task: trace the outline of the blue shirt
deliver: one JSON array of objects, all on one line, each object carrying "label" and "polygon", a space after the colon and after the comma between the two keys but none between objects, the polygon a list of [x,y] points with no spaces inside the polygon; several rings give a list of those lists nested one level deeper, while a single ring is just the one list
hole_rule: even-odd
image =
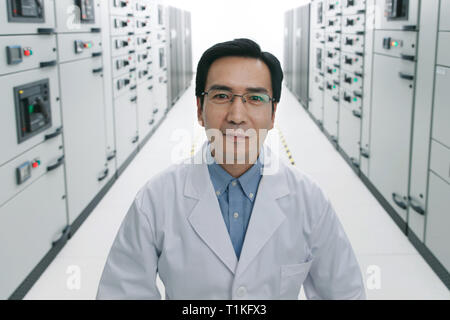
[{"label": "blue shirt", "polygon": [[208,169],[210,176],[219,204],[224,221],[231,239],[231,241],[237,257],[239,259],[248,225],[255,200],[258,187],[261,179],[262,159],[262,148],[256,163],[238,178],[234,178],[219,165],[215,161],[210,152],[210,147],[208,143],[207,155],[208,159]]}]

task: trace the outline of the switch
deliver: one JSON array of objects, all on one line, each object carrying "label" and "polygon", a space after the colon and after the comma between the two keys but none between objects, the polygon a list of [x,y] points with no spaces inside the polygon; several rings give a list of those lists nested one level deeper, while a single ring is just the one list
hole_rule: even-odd
[{"label": "switch", "polygon": [[22,50],[21,46],[8,46],[6,47],[7,51],[7,62],[9,65],[18,64],[22,62]]},{"label": "switch", "polygon": [[38,160],[36,160],[32,162],[32,168],[38,168],[40,164],[40,161]]},{"label": "switch", "polygon": [[33,54],[33,50],[32,52],[31,48],[25,48],[24,51],[24,55],[27,56],[31,56]]},{"label": "switch", "polygon": [[18,138],[18,142],[21,143],[42,131],[50,127],[52,122],[51,115],[50,97],[49,88],[49,81],[47,79],[20,86],[14,88],[16,119]]}]

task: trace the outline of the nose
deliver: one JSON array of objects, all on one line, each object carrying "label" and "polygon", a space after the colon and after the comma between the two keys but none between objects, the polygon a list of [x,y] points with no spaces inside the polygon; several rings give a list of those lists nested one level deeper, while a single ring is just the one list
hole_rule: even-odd
[{"label": "nose", "polygon": [[231,104],[228,109],[227,120],[227,121],[236,124],[240,124],[247,121],[247,109],[244,103],[244,99],[242,96],[236,95],[232,98]]}]

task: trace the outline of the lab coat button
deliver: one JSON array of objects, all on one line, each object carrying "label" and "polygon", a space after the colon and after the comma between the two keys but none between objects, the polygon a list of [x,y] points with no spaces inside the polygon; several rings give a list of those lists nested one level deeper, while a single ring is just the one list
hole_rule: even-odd
[{"label": "lab coat button", "polygon": [[239,297],[243,297],[245,296],[247,292],[246,288],[242,286],[243,287],[239,287],[237,290],[237,296]]}]

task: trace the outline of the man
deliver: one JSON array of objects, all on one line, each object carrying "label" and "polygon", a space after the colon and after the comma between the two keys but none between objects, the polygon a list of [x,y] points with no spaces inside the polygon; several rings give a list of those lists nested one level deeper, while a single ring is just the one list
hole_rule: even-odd
[{"label": "man", "polygon": [[276,110],[280,97],[283,74],[278,60],[270,53],[262,52],[256,43],[247,39],[237,39],[210,47],[203,55],[197,67],[196,88],[198,121],[206,129],[209,142],[204,145],[200,154],[207,155],[201,164],[175,164],[153,178],[141,189],[122,224],[109,254],[97,294],[98,299],[161,299],[155,283],[157,272],[163,282],[167,299],[297,299],[302,283],[308,299],[365,299],[365,294],[361,273],[353,251],[341,225],[327,197],[311,179],[294,168],[281,162],[276,170],[267,175],[268,164],[277,163],[275,155],[263,144],[267,131],[273,128]]}]

